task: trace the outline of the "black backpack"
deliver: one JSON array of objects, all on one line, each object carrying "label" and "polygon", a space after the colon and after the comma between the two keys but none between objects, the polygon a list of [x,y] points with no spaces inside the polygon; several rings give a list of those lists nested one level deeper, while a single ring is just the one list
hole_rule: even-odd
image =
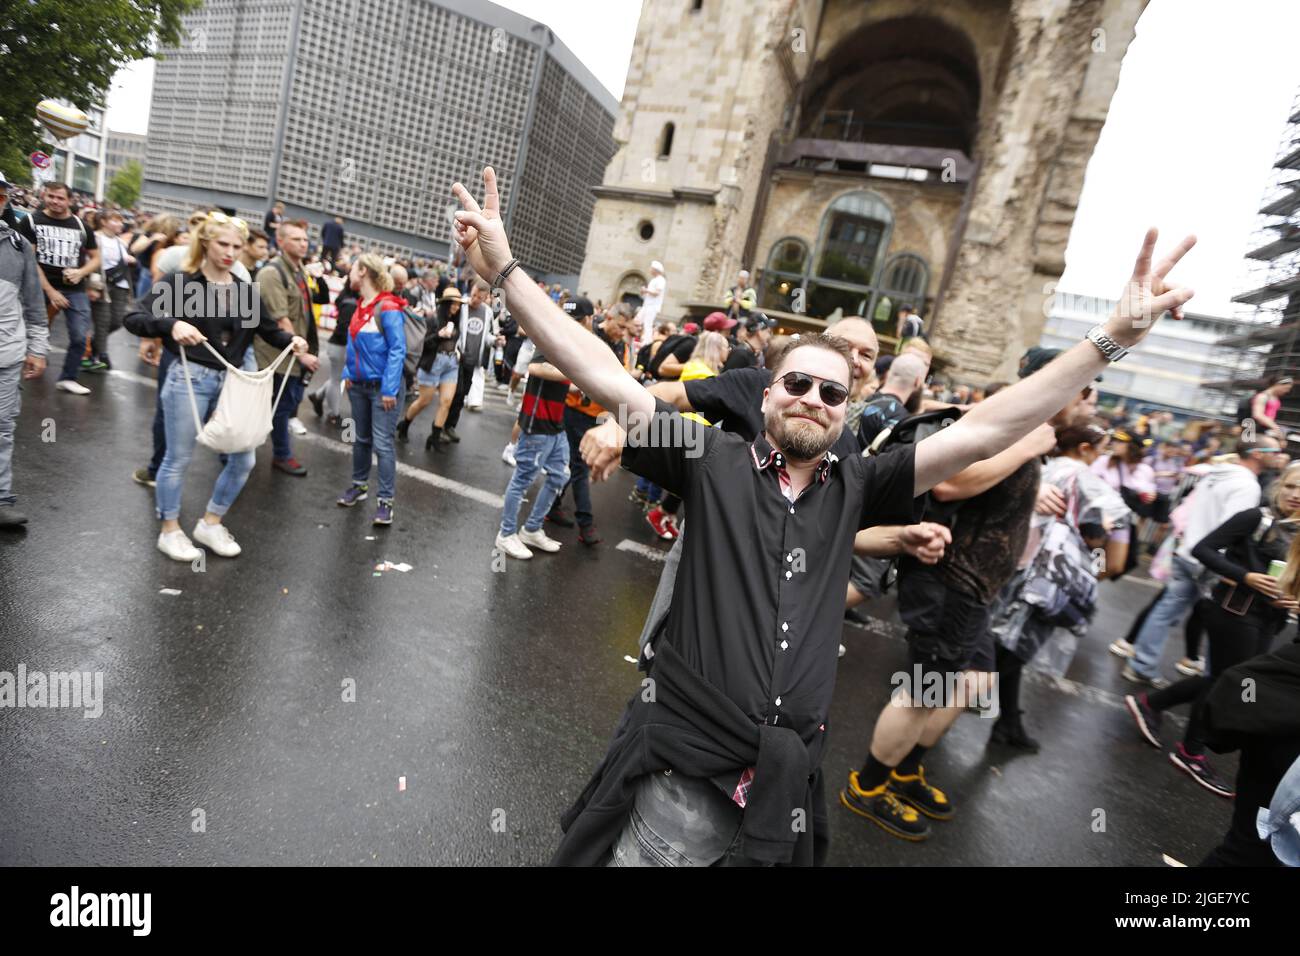
[{"label": "black backpack", "polygon": [[863,450],[863,456],[876,455],[900,444],[913,444],[918,440],[917,433],[924,429],[926,433],[920,437],[927,437],[933,425],[936,430],[948,427],[961,418],[963,413],[961,409],[954,407],[947,407],[908,416],[878,433],[869,446]]}]

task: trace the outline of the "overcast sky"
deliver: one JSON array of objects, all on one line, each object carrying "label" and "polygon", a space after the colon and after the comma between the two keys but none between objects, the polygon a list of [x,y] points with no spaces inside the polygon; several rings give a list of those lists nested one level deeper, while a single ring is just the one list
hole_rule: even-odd
[{"label": "overcast sky", "polygon": [[[1125,59],[1118,89],[1090,165],[1067,252],[1067,266],[1061,289],[1114,298],[1129,273],[1145,227],[1156,224],[1162,231],[1162,245],[1193,231],[1201,241],[1174,274],[1197,291],[1192,311],[1230,315],[1229,298],[1244,287],[1243,258],[1292,103],[1300,87],[1300,58],[1294,44],[1300,33],[1300,0],[1150,0]],[[616,97],[621,97],[641,4],[639,0],[500,0],[499,5],[546,23]],[[153,64],[146,60],[118,73],[109,97],[109,129],[146,133]]]}]

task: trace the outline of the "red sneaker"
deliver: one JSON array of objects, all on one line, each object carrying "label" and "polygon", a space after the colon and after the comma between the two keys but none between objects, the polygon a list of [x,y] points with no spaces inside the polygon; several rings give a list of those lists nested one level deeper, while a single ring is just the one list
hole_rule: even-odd
[{"label": "red sneaker", "polygon": [[288,459],[273,459],[272,464],[273,468],[291,475],[298,476],[304,476],[308,473],[306,467],[299,463],[296,458],[292,457]]},{"label": "red sneaker", "polygon": [[665,513],[661,508],[657,507],[647,512],[646,519],[655,532],[657,536],[664,540],[672,540],[676,538],[677,532],[673,516]]}]

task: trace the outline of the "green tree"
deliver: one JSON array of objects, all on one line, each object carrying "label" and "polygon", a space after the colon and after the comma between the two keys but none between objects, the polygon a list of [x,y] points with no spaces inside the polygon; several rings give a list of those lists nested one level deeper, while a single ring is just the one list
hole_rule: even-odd
[{"label": "green tree", "polygon": [[108,201],[121,208],[129,208],[134,206],[139,198],[142,186],[143,168],[137,160],[130,160],[116,173],[106,189],[105,195]]},{"label": "green tree", "polygon": [[25,182],[30,178],[29,154],[43,146],[40,128],[35,118],[36,104],[47,98],[66,100],[84,111],[101,100],[117,70],[128,63],[154,55],[155,43],[174,46],[182,42],[181,15],[200,8],[202,0],[81,0],[0,0],[0,149],[0,169],[16,181]]}]

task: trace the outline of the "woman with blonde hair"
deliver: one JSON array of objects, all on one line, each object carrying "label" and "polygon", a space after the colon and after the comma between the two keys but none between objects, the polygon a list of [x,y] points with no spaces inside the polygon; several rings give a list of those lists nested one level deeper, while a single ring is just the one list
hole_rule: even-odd
[{"label": "woman with blonde hair", "polygon": [[[299,354],[308,349],[307,341],[282,331],[261,307],[256,288],[231,272],[247,236],[247,226],[220,213],[209,214],[193,231],[182,271],[154,284],[147,297],[138,301],[125,323],[134,334],[163,338],[167,351],[182,360],[170,362],[159,391],[167,447],[156,477],[156,507],[161,526],[157,547],[173,560],[191,562],[202,554],[180,528],[179,519],[184,478],[198,439],[198,418],[205,423],[215,410],[230,366],[240,368],[255,334],[279,349],[291,346]],[[236,557],[242,550],[222,520],[241,491],[255,462],[255,451],[227,453],[204,514],[194,528],[193,539],[224,557]]]},{"label": "woman with blonde hair", "polygon": [[1268,504],[1236,513],[1199,542],[1192,550],[1193,557],[1218,577],[1205,615],[1210,649],[1208,675],[1187,678],[1164,689],[1125,698],[1126,705],[1144,739],[1154,747],[1163,748],[1159,734],[1162,712],[1180,703],[1193,703],[1183,739],[1170,754],[1170,761],[1206,789],[1223,797],[1233,797],[1233,789],[1215,773],[1204,756],[1205,713],[1203,705],[1216,679],[1229,668],[1268,651],[1275,637],[1285,626],[1289,615],[1300,609],[1300,523],[1300,463],[1293,463],[1284,470],[1274,485]]},{"label": "woman with blonde hair", "polygon": [[372,452],[378,459],[378,501],[373,523],[381,527],[392,524],[396,471],[395,439],[401,407],[405,353],[404,302],[393,292],[394,281],[382,258],[370,252],[355,259],[348,280],[359,295],[348,329],[342,386],[348,390],[355,430],[352,452],[352,483],[337,500],[338,506],[351,507],[368,497]]},{"label": "woman with blonde hair", "polygon": [[176,216],[163,214],[152,218],[147,231],[142,229],[129,248],[129,253],[136,257],[139,271],[135,290],[137,299],[146,297],[153,279],[151,268],[154,256],[163,250],[174,245],[181,230],[181,222]]}]

